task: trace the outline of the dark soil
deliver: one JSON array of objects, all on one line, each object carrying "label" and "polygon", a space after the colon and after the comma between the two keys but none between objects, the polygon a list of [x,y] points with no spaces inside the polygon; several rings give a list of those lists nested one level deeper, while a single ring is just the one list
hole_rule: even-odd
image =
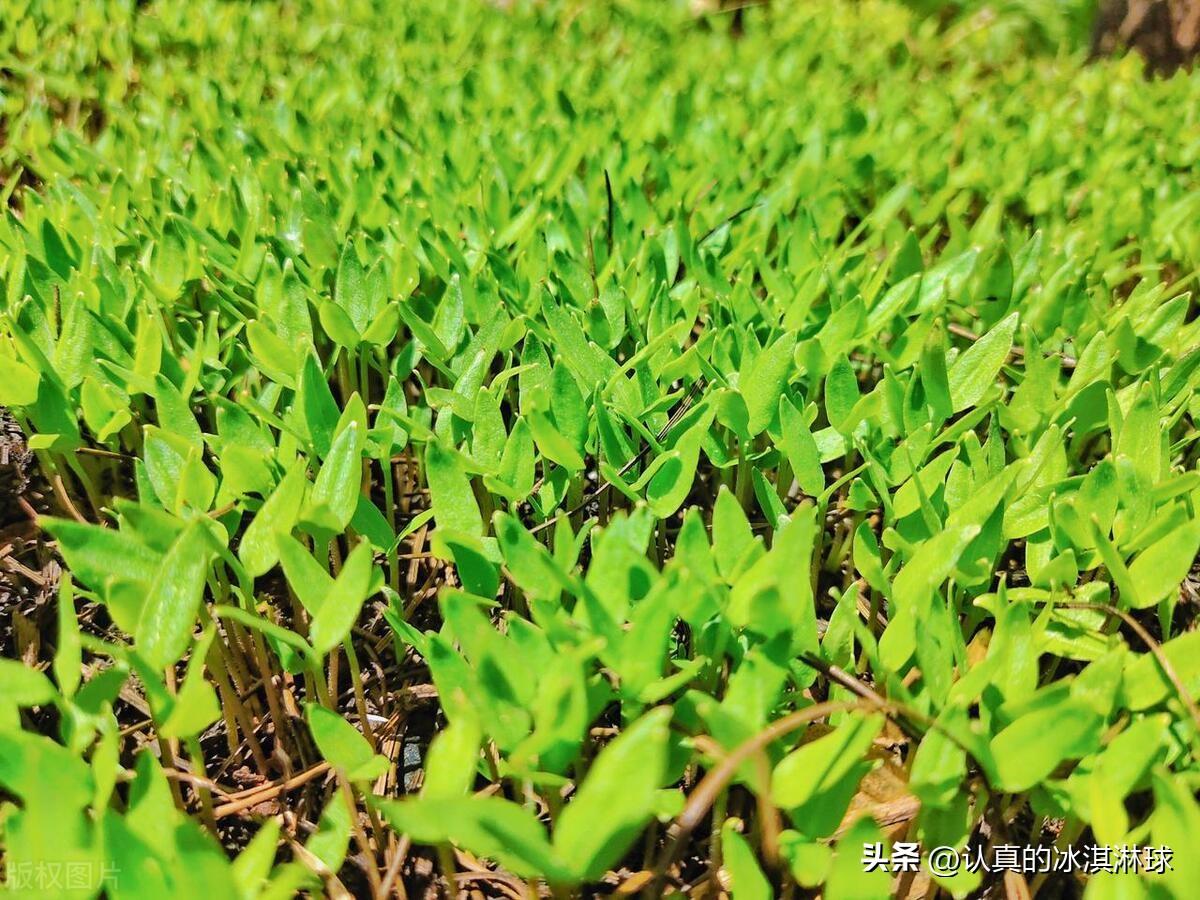
[{"label": "dark soil", "polygon": [[1200,46],[1200,0],[1101,0],[1093,31],[1091,52],[1094,58],[1128,48],[1138,51],[1146,60],[1150,71],[1168,75],[1182,67],[1190,68],[1195,62]]},{"label": "dark soil", "polygon": [[35,518],[48,510],[46,485],[37,470],[35,458],[28,448],[21,429],[6,409],[0,406],[0,656],[36,661],[47,631],[45,627],[52,619],[53,608],[49,602],[57,587],[60,569],[51,552],[41,541]]},{"label": "dark soil", "polygon": [[0,528],[6,527],[15,521],[26,517],[16,498],[23,496],[29,485],[30,473],[33,466],[33,455],[27,448],[24,437],[19,426],[6,409],[0,406]]}]

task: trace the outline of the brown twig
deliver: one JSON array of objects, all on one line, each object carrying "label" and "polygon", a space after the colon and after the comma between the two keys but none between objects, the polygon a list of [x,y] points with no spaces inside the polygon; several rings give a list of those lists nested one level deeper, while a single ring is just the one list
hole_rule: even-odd
[{"label": "brown twig", "polygon": [[392,890],[394,885],[398,896],[403,900],[407,900],[407,893],[402,880],[398,878],[400,870],[411,846],[411,839],[409,835],[403,835],[397,842],[383,880],[380,886],[380,897],[386,897]]},{"label": "brown twig", "polygon": [[233,796],[220,785],[210,779],[197,776],[178,768],[180,761],[176,760],[176,768],[163,770],[165,778],[184,781],[195,786],[203,787],[224,799]]},{"label": "brown twig", "polygon": [[214,814],[217,819],[238,813],[278,796],[282,793],[304,784],[329,771],[331,767],[328,762],[323,761],[284,781],[260,786],[242,793],[240,798],[216,807]]},{"label": "brown twig", "polygon": [[82,515],[70,497],[66,489],[60,474],[55,473],[50,480],[54,494],[64,509],[78,522],[82,524],[88,524],[88,520]]}]

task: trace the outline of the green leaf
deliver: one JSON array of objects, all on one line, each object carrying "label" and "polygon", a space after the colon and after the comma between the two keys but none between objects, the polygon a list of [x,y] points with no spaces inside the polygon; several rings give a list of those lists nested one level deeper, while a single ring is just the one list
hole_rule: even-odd
[{"label": "green leaf", "polygon": [[251,840],[249,845],[237,856],[232,865],[232,875],[238,887],[241,897],[251,900],[257,899],[269,876],[275,857],[281,829],[279,821],[275,819],[267,819]]},{"label": "green leaf", "polygon": [[363,342],[378,347],[387,347],[395,337],[400,325],[400,318],[398,310],[398,304],[393,302],[383,308],[374,318],[371,323],[362,333]]},{"label": "green leaf", "polygon": [[810,496],[818,496],[825,490],[825,478],[821,463],[820,453],[812,433],[801,412],[785,397],[780,400],[781,445],[792,467],[793,473],[802,490]]},{"label": "green leaf", "polygon": [[722,486],[719,491],[713,513],[712,528],[712,540],[714,547],[719,547],[721,552],[717,559],[719,570],[724,578],[730,579],[736,571],[736,567],[746,556],[754,544],[754,537],[749,521],[733,493]]},{"label": "green leaf", "polygon": [[760,868],[749,843],[737,829],[735,820],[730,819],[725,822],[721,829],[721,840],[725,867],[729,873],[731,884],[731,897],[735,900],[770,900],[773,895],[770,883]]},{"label": "green leaf", "polygon": [[1200,547],[1200,520],[1193,519],[1180,528],[1172,530],[1141,552],[1129,566],[1129,576],[1135,591],[1131,601],[1133,607],[1138,609],[1150,606],[1169,596],[1178,596],[1180,585],[1188,573]]},{"label": "green leaf", "polygon": [[385,394],[375,419],[372,433],[373,439],[379,443],[380,458],[388,459],[407,445],[409,432],[393,418],[388,417],[388,412],[403,415],[408,415],[408,407],[402,383],[393,376],[389,378]]},{"label": "green leaf", "polygon": [[317,310],[320,323],[325,333],[335,345],[350,350],[357,348],[361,341],[361,336],[355,327],[354,323],[343,307],[332,301],[324,301]]},{"label": "green leaf", "polygon": [[332,534],[342,531],[351,520],[357,507],[362,476],[362,452],[364,437],[357,421],[349,421],[335,439],[310,491],[308,504],[302,516],[303,521],[311,524],[318,529]]},{"label": "green leaf", "polygon": [[588,407],[575,381],[564,364],[560,364],[553,367],[551,379],[551,409],[557,431],[567,438],[577,451],[581,451],[585,444],[588,432]]},{"label": "green leaf", "polygon": [[426,474],[431,495],[431,503],[438,528],[470,535],[483,535],[483,525],[477,502],[471,488],[470,482],[455,452],[444,449],[439,442],[432,442],[426,446],[425,460]]},{"label": "green leaf", "polygon": [[920,369],[921,383],[924,389],[926,402],[940,421],[950,418],[954,409],[947,369],[941,328],[932,333],[922,353]]},{"label": "green leaf", "polygon": [[38,373],[16,359],[4,358],[2,362],[3,376],[0,380],[0,406],[17,408],[34,405],[38,398],[39,378]]},{"label": "green leaf", "polygon": [[922,621],[938,587],[952,572],[961,555],[979,533],[980,527],[976,525],[948,528],[930,540],[923,542],[895,578],[892,593],[896,609],[880,642],[881,659],[888,668],[899,669],[916,649],[916,631],[918,622]]},{"label": "green leaf", "polygon": [[[1168,698],[1176,696],[1177,690],[1172,682],[1163,671],[1161,664],[1154,654],[1147,654],[1130,657],[1123,676],[1122,689],[1126,704],[1135,711],[1158,705]],[[1161,652],[1178,678],[1193,697],[1200,692],[1200,630],[1193,630],[1167,641],[1161,645]]]},{"label": "green leaf", "polygon": [[183,684],[175,698],[167,718],[162,722],[159,732],[162,736],[172,738],[186,738],[198,735],[221,715],[221,708],[214,688],[206,679],[204,673],[205,662],[216,633],[214,627],[210,625],[192,651]]},{"label": "green leaf", "polygon": [[156,382],[155,401],[159,424],[166,430],[186,440],[192,445],[198,447],[202,442],[202,433],[189,405],[188,399],[165,376],[159,375]]},{"label": "green leaf", "polygon": [[1063,760],[1081,757],[1094,750],[1099,741],[1104,721],[1088,704],[1076,701],[1065,701],[1026,713],[1001,731],[990,743],[1000,779],[998,786],[1007,791],[1026,791],[1051,774]]},{"label": "green leaf", "polygon": [[538,448],[545,457],[562,466],[572,474],[584,468],[585,463],[582,455],[566,436],[559,431],[547,416],[532,410],[526,420]]},{"label": "green leaf", "polygon": [[316,703],[306,703],[305,716],[314,740],[324,759],[343,772],[347,779],[353,781],[365,781],[377,778],[386,772],[389,766],[387,759],[376,754],[362,733],[338,714]]},{"label": "green leaf", "polygon": [[497,477],[484,480],[490,489],[507,497],[512,500],[524,500],[529,494],[534,484],[536,455],[532,433],[526,420],[519,416],[513,425],[503,450]]},{"label": "green leaf", "polygon": [[505,563],[517,585],[533,599],[557,603],[564,587],[570,583],[568,578],[546,548],[533,537],[517,519],[505,513],[497,512],[494,518],[494,528]]},{"label": "green leaf", "polygon": [[474,784],[483,735],[478,725],[469,717],[461,716],[434,737],[425,760],[425,774],[421,797],[432,799],[460,797],[466,795]]},{"label": "green leaf", "polygon": [[370,307],[367,291],[367,278],[352,242],[348,241],[343,246],[337,270],[334,294],[336,303],[346,315],[356,337],[362,334],[371,322]]},{"label": "green leaf", "polygon": [[238,556],[249,575],[254,578],[264,574],[279,561],[277,536],[289,533],[296,524],[303,501],[307,481],[302,467],[296,465],[286,474],[260,508],[244,533],[238,548]]},{"label": "green leaf", "polygon": [[797,808],[830,789],[847,774],[867,750],[882,728],[884,720],[879,716],[855,717],[849,719],[829,734],[806,743],[782,759],[775,767],[771,781],[772,800],[781,807]]},{"label": "green leaf", "polygon": [[322,565],[296,540],[289,535],[277,535],[276,548],[288,583],[310,616],[316,616],[333,589],[333,579]]},{"label": "green leaf", "polygon": [[305,844],[306,849],[325,865],[332,872],[338,872],[344,862],[349,845],[352,829],[350,814],[344,796],[338,791],[328,801],[317,824],[316,829]]},{"label": "green leaf", "polygon": [[127,533],[113,529],[63,519],[45,518],[40,520],[41,526],[57,539],[61,553],[74,576],[87,586],[97,591],[112,578],[134,582],[149,586],[160,571],[163,560],[161,556]]},{"label": "green leaf", "polygon": [[339,417],[339,411],[319,362],[313,354],[307,354],[304,359],[298,379],[299,385],[296,403],[302,415],[304,426],[319,457],[324,458],[330,454],[335,430]]},{"label": "green leaf", "polygon": [[143,606],[135,634],[138,652],[150,666],[160,669],[177,661],[188,646],[202,599],[210,560],[212,556],[211,537],[206,526],[202,522],[194,521],[187,525],[174,542],[164,558]]},{"label": "green leaf", "polygon": [[794,368],[793,355],[796,344],[796,336],[785,333],[758,354],[749,370],[742,374],[739,380],[739,390],[745,401],[748,417],[748,431],[751,436],[757,435],[769,426],[777,413],[784,389]]},{"label": "green leaf", "polygon": [[[928,730],[922,739],[913,762],[910,778],[910,788],[925,806],[937,809],[949,806],[961,792],[962,779],[966,776],[966,755],[964,749],[951,737],[952,732],[943,722]],[[957,717],[961,726],[961,714],[950,707],[942,715],[948,719]]]},{"label": "green leaf", "polygon": [[368,543],[360,543],[350,553],[327,595],[313,615],[309,635],[311,645],[318,655],[323,656],[343,641],[350,631],[370,590],[373,572],[372,552]]},{"label": "green leaf", "polygon": [[231,619],[251,628],[280,643],[285,644],[299,651],[311,668],[315,668],[319,661],[311,646],[303,638],[291,631],[239,607],[221,605],[213,608],[213,614],[220,618]]},{"label": "green leaf", "polygon": [[864,847],[878,843],[886,845],[884,837],[870,816],[862,816],[845,831],[837,843],[832,864],[823,894],[826,900],[885,900],[892,896],[890,874],[877,867],[870,868],[863,865]]},{"label": "green leaf", "polygon": [[81,681],[82,657],[81,641],[78,617],[74,599],[74,586],[70,573],[64,573],[59,586],[57,606],[58,630],[58,640],[52,667],[59,689],[65,697],[72,698]]},{"label": "green leaf", "polygon": [[628,849],[633,840],[653,815],[657,790],[661,787],[666,771],[666,760],[671,709],[659,708],[646,714],[622,733],[600,752],[575,796],[563,811],[556,825],[553,844],[555,852],[568,861],[581,880],[595,880],[602,876]]},{"label": "green leaf", "polygon": [[545,830],[532,813],[523,807],[496,796],[470,796],[456,799],[430,799],[420,798],[397,801],[374,798],[373,802],[395,829],[410,836],[417,843],[430,844],[451,843],[478,856],[496,860],[506,869],[521,877],[545,877],[553,883],[571,883],[575,866],[570,867],[556,855],[547,838]]},{"label": "green leaf", "polygon": [[1164,467],[1160,421],[1161,414],[1150,384],[1143,383],[1120,428],[1116,443],[1116,454],[1127,458],[1143,482],[1148,486],[1158,483]]},{"label": "green leaf", "polygon": [[396,543],[396,535],[392,532],[391,527],[381,511],[365,494],[359,494],[354,513],[349,524],[355,533],[363,537],[378,551],[386,552]]},{"label": "green leaf", "polygon": [[261,320],[252,320],[246,323],[245,332],[250,351],[259,368],[273,380],[292,389],[296,384],[296,372],[301,366],[301,356],[276,335],[268,324]]},{"label": "green leaf", "polygon": [[708,432],[713,417],[711,411],[693,425],[681,436],[672,450],[658,456],[647,468],[644,478],[646,482],[646,496],[648,507],[662,520],[674,514],[685,501],[693,486],[702,442]]},{"label": "green leaf", "polygon": [[994,382],[1010,352],[1018,319],[1018,313],[1012,313],[979,339],[956,359],[948,374],[948,384],[953,410],[957,412],[975,405],[979,401]]},{"label": "green leaf", "polygon": [[1189,896],[1200,878],[1200,862],[1194,854],[1189,852],[1180,853],[1179,849],[1194,845],[1195,836],[1200,832],[1200,808],[1192,793],[1178,776],[1164,769],[1154,773],[1153,782],[1155,809],[1150,822],[1153,846],[1173,848],[1172,863],[1166,877],[1159,882],[1170,896]]},{"label": "green leaf", "polygon": [[844,432],[851,414],[860,397],[857,379],[849,360],[845,357],[839,357],[825,378],[824,393],[826,411],[831,427]]},{"label": "green leaf", "polygon": [[0,681],[5,685],[4,694],[0,699],[0,703],[9,704],[16,706],[41,706],[51,703],[57,695],[53,685],[41,672],[15,660],[0,657]]},{"label": "green leaf", "polygon": [[498,558],[494,563],[491,557],[495,556],[494,547],[486,546],[480,538],[441,530],[439,540],[450,552],[461,582],[468,591],[482,597],[495,597],[500,583],[500,570]]}]

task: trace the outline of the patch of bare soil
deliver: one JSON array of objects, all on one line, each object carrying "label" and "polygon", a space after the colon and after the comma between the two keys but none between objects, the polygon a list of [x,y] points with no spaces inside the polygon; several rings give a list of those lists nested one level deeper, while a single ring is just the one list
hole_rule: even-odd
[{"label": "patch of bare soil", "polygon": [[41,542],[35,516],[47,510],[45,485],[38,473],[35,458],[28,448],[20,428],[6,409],[0,407],[0,655],[10,658],[22,658],[32,663],[37,660],[52,608],[50,601],[57,585],[60,569],[50,550]]},{"label": "patch of bare soil", "polygon": [[1092,50],[1093,57],[1115,52],[1123,48],[1135,49],[1146,59],[1150,69],[1167,75],[1179,68],[1192,66],[1200,49],[1200,0],[1102,0],[1093,31]]}]

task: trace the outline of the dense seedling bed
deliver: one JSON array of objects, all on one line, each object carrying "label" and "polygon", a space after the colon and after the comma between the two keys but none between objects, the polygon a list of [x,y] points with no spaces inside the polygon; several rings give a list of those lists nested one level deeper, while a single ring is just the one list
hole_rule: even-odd
[{"label": "dense seedling bed", "polygon": [[[1189,897],[1200,882],[1197,581],[1200,340],[1192,291],[1200,258],[1200,82],[1192,75],[1149,81],[1133,57],[1085,65],[1057,8],[923,19],[895,2],[783,2],[733,15],[675,3],[226,3],[8,2],[0,16],[0,405],[6,408],[0,453],[0,842],[7,885],[33,897],[582,896],[603,893],[857,898],[899,896]],[[1172,848],[1168,866],[934,872],[923,855],[937,847],[992,860],[998,848]],[[919,872],[872,870],[865,857],[920,843]]]}]

